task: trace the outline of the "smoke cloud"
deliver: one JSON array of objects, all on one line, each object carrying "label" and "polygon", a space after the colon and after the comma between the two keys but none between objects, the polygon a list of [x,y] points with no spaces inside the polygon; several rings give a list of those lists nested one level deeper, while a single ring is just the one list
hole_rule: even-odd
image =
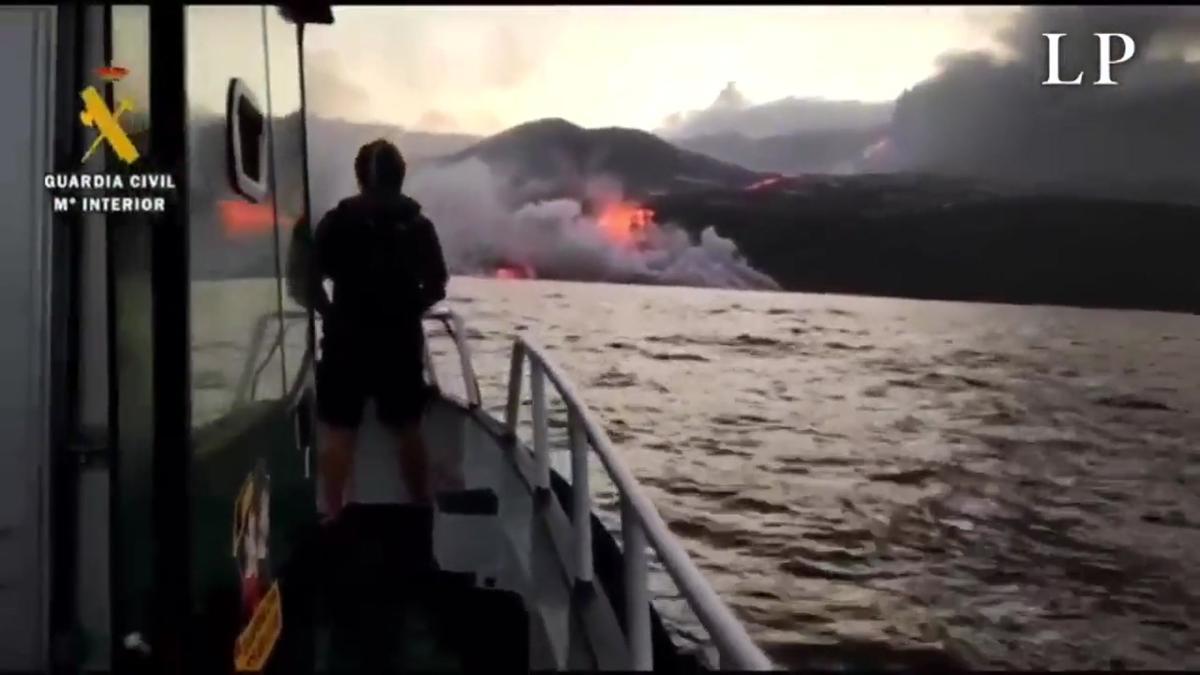
[{"label": "smoke cloud", "polygon": [[887,125],[892,109],[892,103],[873,103],[790,97],[757,105],[750,103],[737,88],[736,83],[729,82],[709,107],[702,110],[673,114],[666,119],[658,133],[664,137],[676,139],[734,133],[751,138],[765,138],[773,136],[819,132],[873,129]]},{"label": "smoke cloud", "polygon": [[[1060,188],[1076,193],[1192,201],[1200,197],[1200,65],[1196,60],[1200,34],[1200,10],[1192,7],[1042,7],[1025,9],[998,36],[1008,57],[1000,58],[981,53],[954,54],[944,59],[940,73],[900,96],[892,119],[886,169],[925,171],[990,179],[1023,187]],[[1067,81],[1083,70],[1085,85],[1098,78],[1096,32],[1126,33],[1136,41],[1136,56],[1113,70],[1119,86],[1041,86],[1047,78],[1047,43],[1042,33],[1067,33],[1061,41],[1061,75]]]},{"label": "smoke cloud", "polygon": [[[607,232],[596,216],[587,214],[582,201],[567,198],[521,203],[523,198],[509,177],[476,157],[449,165],[423,165],[412,168],[404,190],[420,202],[437,229],[451,273],[489,276],[502,267],[532,272],[538,278],[569,280],[773,290],[780,288],[771,278],[749,267],[734,244],[709,228],[694,242],[686,231],[669,224],[648,223],[639,246],[623,243]],[[319,195],[314,193],[318,214],[332,207],[338,199],[356,192],[352,171],[314,167],[314,172],[331,179]],[[587,199],[596,205],[618,202],[623,198],[619,182],[607,176],[587,180]]]},{"label": "smoke cloud", "polygon": [[328,51],[312,51],[306,55],[304,72],[308,113],[312,116],[327,118],[347,118],[362,117],[368,113],[370,96],[366,88],[352,79],[336,52]]}]

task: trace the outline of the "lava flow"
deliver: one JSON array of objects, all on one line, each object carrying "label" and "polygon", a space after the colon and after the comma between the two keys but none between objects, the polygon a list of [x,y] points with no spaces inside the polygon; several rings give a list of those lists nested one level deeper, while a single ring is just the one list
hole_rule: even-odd
[{"label": "lava flow", "polygon": [[[226,236],[232,239],[250,238],[270,234],[274,230],[275,216],[273,205],[269,202],[261,204],[234,199],[218,201],[218,208]],[[279,219],[281,227],[290,227],[293,223],[292,219],[280,212]]]},{"label": "lava flow", "polygon": [[631,202],[619,201],[609,203],[603,207],[596,219],[601,229],[612,241],[625,247],[633,247],[640,241],[647,228],[651,226],[655,215],[653,210]]},{"label": "lava flow", "polygon": [[744,188],[748,191],[756,191],[764,189],[780,183],[784,180],[784,176],[774,176],[756,182]]},{"label": "lava flow", "polygon": [[536,278],[533,269],[526,265],[505,265],[496,269],[494,275],[496,279],[513,280],[517,280],[532,279]]},{"label": "lava flow", "polygon": [[895,154],[894,146],[889,136],[884,136],[864,150],[861,159],[869,169],[870,168],[885,166],[892,161]]}]

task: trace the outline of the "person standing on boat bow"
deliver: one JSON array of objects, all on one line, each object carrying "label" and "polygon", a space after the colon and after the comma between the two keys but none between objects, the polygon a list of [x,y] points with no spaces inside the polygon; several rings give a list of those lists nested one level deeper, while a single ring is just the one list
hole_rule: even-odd
[{"label": "person standing on boat bow", "polygon": [[[306,294],[322,319],[321,351],[316,367],[317,408],[321,434],[320,471],[326,498],[326,516],[331,519],[341,512],[366,399],[374,399],[379,420],[395,434],[399,461],[411,500],[431,504],[429,457],[419,428],[431,392],[424,378],[424,335],[421,317],[434,305],[445,298],[448,273],[434,224],[422,213],[420,203],[401,193],[407,166],[397,147],[382,139],[363,145],[353,163],[361,193],[343,200],[322,218],[313,234]],[[332,291],[326,294],[325,281],[332,281]]]}]

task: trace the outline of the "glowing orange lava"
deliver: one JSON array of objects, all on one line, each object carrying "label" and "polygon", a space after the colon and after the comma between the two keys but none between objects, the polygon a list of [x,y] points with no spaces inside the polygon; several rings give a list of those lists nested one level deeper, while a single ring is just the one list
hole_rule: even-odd
[{"label": "glowing orange lava", "polygon": [[529,266],[523,265],[509,265],[500,267],[495,270],[495,278],[509,280],[535,279],[534,271]]},{"label": "glowing orange lava", "polygon": [[612,202],[604,207],[598,216],[597,220],[603,232],[613,241],[624,246],[633,246],[644,231],[653,221],[655,214],[653,210],[631,202]]},{"label": "glowing orange lava", "polygon": [[[236,239],[266,235],[273,231],[275,216],[273,205],[269,202],[260,204],[235,199],[218,201],[218,208],[225,235],[230,238]],[[294,221],[283,213],[279,213],[280,227],[290,227]]]},{"label": "glowing orange lava", "polygon": [[865,149],[862,156],[863,160],[877,160],[885,158],[892,152],[892,142],[888,136],[884,136]]},{"label": "glowing orange lava", "polygon": [[769,187],[783,180],[783,176],[775,176],[758,181],[748,186],[746,190],[752,191],[759,190]]}]

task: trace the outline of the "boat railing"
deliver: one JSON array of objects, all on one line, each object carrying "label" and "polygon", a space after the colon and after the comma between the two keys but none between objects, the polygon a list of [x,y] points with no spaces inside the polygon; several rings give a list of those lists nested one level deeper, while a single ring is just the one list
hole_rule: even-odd
[{"label": "boat railing", "polygon": [[[753,642],[744,627],[703,576],[666,524],[614,449],[609,437],[569,380],[538,343],[526,336],[515,338],[512,349],[504,423],[509,436],[515,440],[519,419],[526,361],[528,365],[532,412],[534,480],[538,489],[550,490],[550,451],[546,385],[548,379],[563,400],[568,416],[568,434],[571,465],[574,577],[582,583],[594,583],[591,524],[592,500],[589,484],[589,451],[596,454],[619,495],[625,598],[625,626],[633,670],[653,669],[653,651],[651,638],[648,547],[652,549],[710,637],[718,653],[721,667],[743,670],[773,670],[773,664]],[[456,346],[469,407],[478,408],[481,404],[480,388],[474,371],[463,318],[451,310],[440,306],[427,313],[424,320],[441,324]],[[238,388],[239,399],[251,394],[261,365],[256,369],[251,355]],[[265,321],[254,328],[252,356],[260,350],[266,327]],[[431,385],[438,386],[437,375],[427,342],[425,358]],[[285,319],[302,319],[304,313],[286,313]],[[282,331],[270,351],[278,349],[283,339]],[[312,350],[305,350],[305,366],[309,365]]]},{"label": "boat railing", "polygon": [[[308,313],[303,311],[288,310],[280,314],[276,312],[267,312],[257,318],[251,332],[251,338],[245,353],[245,359],[229,406],[231,410],[242,406],[256,397],[260,379],[277,352],[283,349],[288,330],[293,326],[288,323],[308,319]],[[311,360],[311,352],[307,349],[301,361],[298,377],[293,378],[293,383],[302,381]],[[268,329],[275,327],[274,337],[266,354],[260,357]]]},{"label": "boat railing", "polygon": [[[721,667],[743,670],[770,670],[774,666],[748,635],[745,628],[702,575],[614,449],[609,436],[568,379],[539,344],[524,335],[513,341],[505,422],[508,432],[515,437],[522,395],[524,364],[528,362],[532,415],[534,463],[538,487],[549,488],[550,466],[545,382],[549,380],[560,395],[567,411],[572,487],[572,514],[590,514],[592,508],[588,468],[589,450],[596,454],[619,494],[625,595],[625,625],[633,669],[643,670],[653,669],[647,547],[651,547],[707,632],[719,654]],[[590,517],[572,517],[577,580],[585,583],[594,581]]]},{"label": "boat railing", "polygon": [[[251,337],[229,407],[235,410],[256,397],[259,383],[270,362],[282,348],[288,331],[294,326],[288,322],[308,321],[311,317],[307,311],[287,310],[282,313],[267,312],[257,318],[251,331]],[[469,345],[465,338],[465,324],[460,315],[440,305],[427,313],[422,320],[441,324],[454,343],[459,356],[467,405],[478,408],[481,400],[479,385],[474,372]],[[298,370],[291,379],[285,399],[294,403],[299,399],[304,389],[312,384],[307,378],[314,365],[313,344],[306,344]],[[424,356],[427,376],[433,386],[439,388],[438,376],[427,339]],[[261,355],[268,329],[276,327],[275,335],[265,354]]]},{"label": "boat railing", "polygon": [[[282,349],[288,331],[298,324],[289,322],[308,321],[309,315],[306,311],[286,310],[281,315],[274,312],[265,313],[257,319],[253,327],[245,358],[229,407],[234,410],[256,397],[260,380],[276,353]],[[480,406],[480,390],[474,371],[468,343],[465,339],[465,324],[460,316],[446,308],[438,307],[425,314],[424,320],[440,323],[455,343],[460,361],[468,406],[475,407]],[[312,346],[307,344],[297,371],[291,379],[285,399],[295,402],[308,383],[307,376],[312,366],[313,354]],[[425,351],[426,371],[433,386],[438,387],[437,374],[426,340]],[[272,326],[276,328],[274,337],[265,354],[261,356],[268,331]]]},{"label": "boat railing", "polygon": [[[447,308],[439,306],[426,313],[424,321],[440,323],[454,343],[458,354],[465,392],[466,402],[470,408],[478,408],[481,404],[481,396],[478,381],[474,370],[464,322],[460,315]],[[429,340],[425,340],[425,355],[426,371],[431,385],[440,389],[440,385],[429,345]]]}]

